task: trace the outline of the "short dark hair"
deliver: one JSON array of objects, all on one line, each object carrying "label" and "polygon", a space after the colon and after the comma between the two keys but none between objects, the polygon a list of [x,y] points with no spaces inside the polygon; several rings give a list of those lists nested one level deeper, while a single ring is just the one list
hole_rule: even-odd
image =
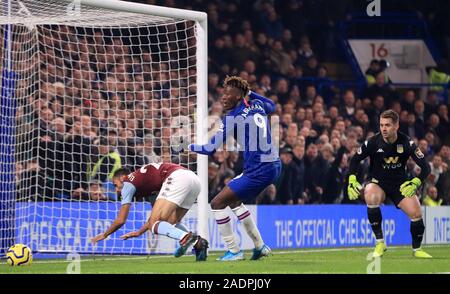
[{"label": "short dark hair", "polygon": [[224,87],[229,86],[237,89],[240,90],[242,98],[243,96],[244,98],[247,94],[250,88],[250,87],[247,81],[240,77],[236,76],[227,76],[224,81],[223,85]]},{"label": "short dark hair", "polygon": [[109,148],[109,143],[107,138],[103,137],[101,137],[99,143],[99,145],[108,146]]},{"label": "short dark hair", "polygon": [[380,118],[385,118],[385,119],[389,118],[392,119],[393,123],[395,124],[399,122],[399,117],[398,113],[393,110],[389,109],[381,113]]},{"label": "short dark hair", "polygon": [[113,175],[113,178],[120,177],[125,175],[125,176],[129,174],[130,172],[130,170],[126,168],[120,168],[116,170]]}]

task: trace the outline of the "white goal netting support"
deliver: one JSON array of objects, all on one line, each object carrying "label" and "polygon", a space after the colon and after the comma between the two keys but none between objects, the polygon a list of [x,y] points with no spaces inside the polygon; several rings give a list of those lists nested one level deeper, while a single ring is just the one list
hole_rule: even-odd
[{"label": "white goal netting support", "polygon": [[207,157],[177,150],[181,137],[202,143],[206,141],[207,101],[207,37],[205,13],[112,0],[31,0],[9,1],[2,0],[1,4],[0,31],[3,40],[0,46],[1,61],[0,146],[0,257],[13,243],[25,243],[35,252],[65,252],[119,254],[140,254],[172,252],[176,245],[174,241],[167,238],[148,235],[125,241],[119,239],[121,233],[139,229],[148,218],[153,195],[137,200],[132,207],[127,224],[108,239],[93,246],[89,239],[106,230],[117,214],[120,204],[111,181],[113,171],[124,167],[132,170],[153,162],[175,162],[197,172],[202,181],[202,191],[195,209],[186,220],[188,227],[207,237]]}]

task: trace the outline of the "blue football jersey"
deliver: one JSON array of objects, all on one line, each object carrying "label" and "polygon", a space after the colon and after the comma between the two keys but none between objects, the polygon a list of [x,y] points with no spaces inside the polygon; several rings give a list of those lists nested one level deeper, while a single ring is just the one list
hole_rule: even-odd
[{"label": "blue football jersey", "polygon": [[279,161],[278,149],[273,144],[271,138],[270,124],[267,116],[275,111],[275,104],[269,99],[252,92],[249,95],[250,98],[248,102],[244,99],[224,117],[218,131],[210,140],[208,144],[202,145],[198,145],[194,144],[190,145],[190,150],[201,154],[212,155],[220,147],[227,142],[227,139],[231,137],[235,139],[237,143],[238,151],[244,151],[244,174],[257,174],[261,172],[265,164],[271,163]]}]

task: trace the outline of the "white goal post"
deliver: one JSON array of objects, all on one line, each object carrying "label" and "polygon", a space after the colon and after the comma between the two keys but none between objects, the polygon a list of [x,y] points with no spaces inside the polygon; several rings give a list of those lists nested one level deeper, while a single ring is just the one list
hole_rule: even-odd
[{"label": "white goal post", "polygon": [[[121,241],[119,231],[102,243],[93,247],[89,239],[107,228],[120,208],[120,201],[115,194],[111,182],[111,174],[120,167],[132,169],[144,164],[161,160],[179,163],[196,171],[201,180],[201,192],[197,200],[195,221],[189,220],[187,226],[208,239],[208,202],[207,157],[178,151],[179,138],[188,137],[198,143],[207,143],[207,13],[114,0],[8,0],[0,3],[1,66],[0,137],[0,257],[4,256],[5,250],[15,243],[25,243],[35,252],[48,253],[70,252],[108,254],[133,254],[170,253],[176,245],[172,239],[149,234],[133,240]],[[138,229],[146,220],[151,207],[148,201],[138,201],[132,206],[128,223],[123,227],[123,232]]]}]

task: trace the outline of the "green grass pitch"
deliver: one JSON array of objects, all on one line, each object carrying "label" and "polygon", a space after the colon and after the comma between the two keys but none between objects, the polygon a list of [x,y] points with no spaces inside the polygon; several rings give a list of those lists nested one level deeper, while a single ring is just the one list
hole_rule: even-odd
[{"label": "green grass pitch", "polygon": [[[169,255],[155,256],[110,256],[82,257],[80,265],[82,274],[112,274],[121,273],[138,274],[142,273],[147,274],[155,273],[170,274],[233,274],[256,273],[262,274],[281,273],[317,273],[321,274],[336,273],[367,273],[367,268],[374,270],[380,269],[382,273],[450,273],[450,245],[428,246],[423,248],[435,258],[428,260],[413,259],[410,247],[390,247],[377,265],[374,260],[367,260],[372,248],[348,248],[288,250],[275,250],[273,256],[257,261],[248,260],[252,252],[246,252],[246,260],[234,262],[219,262],[215,260],[222,252],[210,252],[207,262],[195,262],[195,257],[191,255],[178,258]],[[17,273],[64,274],[69,263],[64,259],[36,259],[31,266],[14,267],[8,266],[3,259],[0,265],[0,274]]]}]

